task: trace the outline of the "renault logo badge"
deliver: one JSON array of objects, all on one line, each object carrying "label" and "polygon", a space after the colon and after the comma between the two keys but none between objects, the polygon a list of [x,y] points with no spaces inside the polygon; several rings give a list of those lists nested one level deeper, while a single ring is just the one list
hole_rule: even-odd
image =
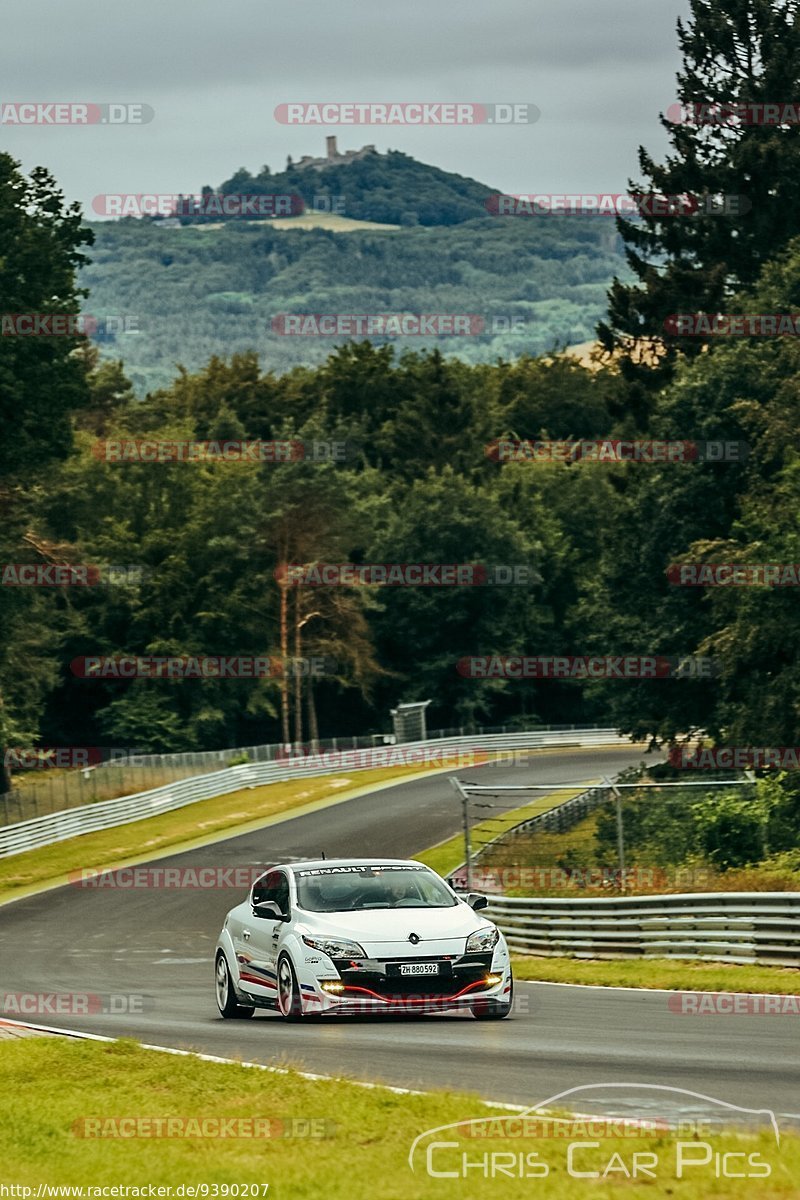
[{"label": "renault logo badge", "polygon": [[413,932],[409,934],[408,939],[409,942],[415,945],[417,945],[421,940],[419,935]]}]

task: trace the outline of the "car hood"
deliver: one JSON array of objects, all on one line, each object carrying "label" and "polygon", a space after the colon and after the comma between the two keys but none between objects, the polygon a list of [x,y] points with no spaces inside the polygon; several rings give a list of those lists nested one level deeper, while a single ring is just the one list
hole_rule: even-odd
[{"label": "car hood", "polygon": [[315,913],[303,911],[302,922],[311,935],[347,937],[357,941],[365,948],[399,945],[405,953],[415,954],[415,946],[409,943],[409,935],[413,933],[419,937],[416,954],[425,949],[425,943],[439,943],[465,939],[476,930],[490,923],[482,914],[477,914],[467,905],[460,903],[452,908],[431,909],[415,908],[386,909],[336,913]]}]

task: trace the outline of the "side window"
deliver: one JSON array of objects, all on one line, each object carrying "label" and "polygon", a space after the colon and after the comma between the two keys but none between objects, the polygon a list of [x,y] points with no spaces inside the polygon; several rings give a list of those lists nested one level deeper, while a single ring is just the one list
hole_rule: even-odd
[{"label": "side window", "polygon": [[283,914],[289,915],[289,886],[288,879],[282,871],[273,871],[268,873],[254,884],[252,896],[253,905],[271,901],[276,903]]},{"label": "side window", "polygon": [[287,876],[283,872],[279,872],[278,877],[276,901],[282,913],[288,917],[290,909],[289,894],[289,884]]}]

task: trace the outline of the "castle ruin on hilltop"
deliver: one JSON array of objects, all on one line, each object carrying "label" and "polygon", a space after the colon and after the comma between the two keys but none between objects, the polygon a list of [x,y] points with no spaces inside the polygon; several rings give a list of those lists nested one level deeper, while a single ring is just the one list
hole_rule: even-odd
[{"label": "castle ruin on hilltop", "polygon": [[290,157],[287,166],[298,168],[308,168],[319,170],[332,165],[345,165],[359,160],[370,154],[378,154],[375,145],[366,145],[358,150],[350,150],[338,153],[336,136],[326,136],[326,158],[317,158],[307,155],[303,156],[299,161],[294,164]]}]

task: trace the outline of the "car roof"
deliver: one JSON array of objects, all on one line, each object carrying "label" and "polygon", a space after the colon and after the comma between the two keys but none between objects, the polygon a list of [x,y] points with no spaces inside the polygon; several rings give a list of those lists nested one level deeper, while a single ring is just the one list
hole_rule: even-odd
[{"label": "car roof", "polygon": [[344,867],[351,866],[379,867],[384,866],[408,866],[416,868],[424,867],[425,864],[410,860],[375,857],[368,858],[338,858],[310,860],[281,865],[283,869],[295,872],[311,869]]}]

